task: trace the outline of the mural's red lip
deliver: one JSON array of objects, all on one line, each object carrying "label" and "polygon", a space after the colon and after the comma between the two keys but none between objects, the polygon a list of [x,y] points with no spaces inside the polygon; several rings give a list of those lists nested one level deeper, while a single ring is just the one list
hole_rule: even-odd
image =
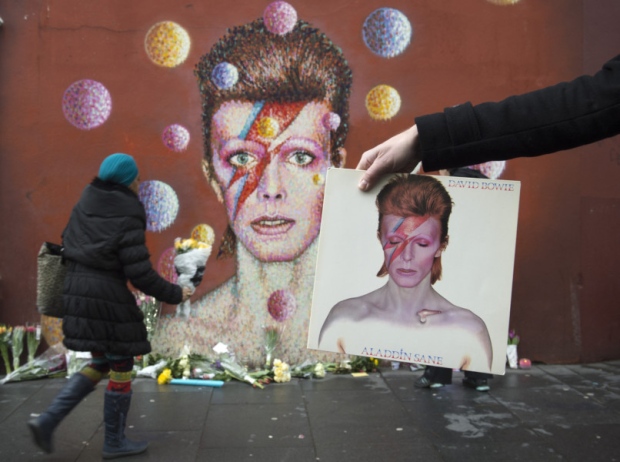
[{"label": "mural's red lip", "polygon": [[412,269],[399,268],[398,270],[397,268],[397,273],[404,275],[411,275],[417,273],[417,271]]},{"label": "mural's red lip", "polygon": [[251,222],[251,227],[256,233],[266,235],[275,235],[287,233],[295,224],[295,220],[279,216],[271,217],[263,216]]}]

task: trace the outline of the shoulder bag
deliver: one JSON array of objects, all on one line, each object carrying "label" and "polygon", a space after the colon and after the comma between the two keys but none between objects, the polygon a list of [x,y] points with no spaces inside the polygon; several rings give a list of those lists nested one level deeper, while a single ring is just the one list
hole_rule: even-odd
[{"label": "shoulder bag", "polygon": [[62,300],[62,296],[64,281],[67,270],[62,253],[63,249],[61,245],[47,242],[43,242],[37,258],[37,299],[36,303],[39,312],[44,315],[61,318],[65,315]]}]

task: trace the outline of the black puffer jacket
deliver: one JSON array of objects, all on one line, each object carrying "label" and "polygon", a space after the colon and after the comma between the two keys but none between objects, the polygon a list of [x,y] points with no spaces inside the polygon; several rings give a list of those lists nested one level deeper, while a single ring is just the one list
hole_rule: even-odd
[{"label": "black puffer jacket", "polygon": [[536,156],[585,145],[620,133],[620,54],[609,61],[593,76],[585,75],[569,81],[535,91],[510,97],[502,101],[485,103],[474,106],[470,103],[461,104],[438,113],[415,118],[419,133],[420,150],[424,171],[432,171],[481,163],[493,160],[505,160],[522,156]]},{"label": "black puffer jacket", "polygon": [[182,289],[177,285],[167,282],[152,268],[145,242],[146,214],[143,206],[136,195],[127,187],[95,178],[93,182],[85,188],[79,201],[73,210],[68,224],[63,233],[64,254],[69,263],[69,269],[65,282],[63,299],[67,312],[63,320],[64,343],[67,348],[77,351],[92,351],[131,356],[146,354],[151,350],[141,312],[127,284],[127,279],[139,290],[167,303],[178,304],[182,299]]}]

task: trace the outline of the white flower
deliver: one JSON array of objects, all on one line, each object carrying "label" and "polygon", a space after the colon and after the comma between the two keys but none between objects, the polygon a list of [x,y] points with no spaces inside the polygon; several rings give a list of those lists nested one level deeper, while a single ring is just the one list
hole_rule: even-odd
[{"label": "white flower", "polygon": [[190,352],[190,349],[188,345],[186,344],[185,344],[182,349],[180,356],[189,356]]},{"label": "white flower", "polygon": [[315,365],[314,372],[313,372],[316,377],[319,378],[324,378],[326,373],[325,370],[324,365],[320,362]]},{"label": "white flower", "polygon": [[229,351],[227,345],[224,344],[220,342],[214,346],[213,349],[217,354],[220,354],[229,353]]}]

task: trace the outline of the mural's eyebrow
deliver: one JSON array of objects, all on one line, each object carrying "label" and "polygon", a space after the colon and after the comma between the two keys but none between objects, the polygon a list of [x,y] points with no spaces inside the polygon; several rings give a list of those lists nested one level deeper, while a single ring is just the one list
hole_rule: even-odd
[{"label": "mural's eyebrow", "polygon": [[258,101],[254,103],[253,107],[239,136],[240,139],[245,139],[252,127],[256,119],[260,113],[266,101]]}]

